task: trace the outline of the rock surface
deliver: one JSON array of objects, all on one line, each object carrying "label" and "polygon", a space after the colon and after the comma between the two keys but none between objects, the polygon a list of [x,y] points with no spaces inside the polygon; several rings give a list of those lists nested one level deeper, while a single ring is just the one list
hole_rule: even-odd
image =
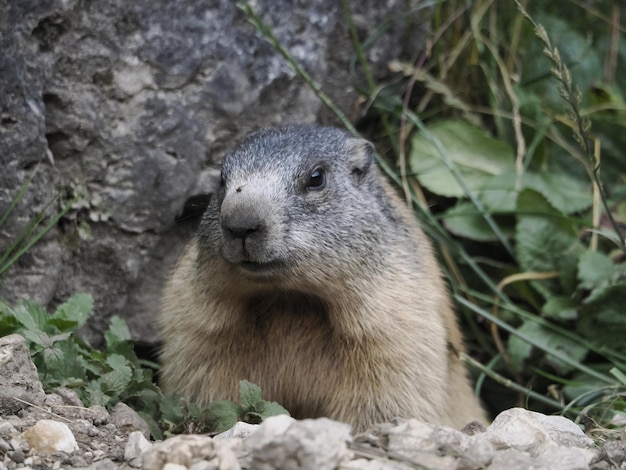
[{"label": "rock surface", "polygon": [[[74,0],[26,1],[0,0],[0,214],[4,213],[23,182],[38,168],[34,181],[10,219],[0,230],[0,254],[60,190],[64,200],[76,198],[68,215],[14,267],[0,289],[0,297],[10,302],[26,296],[44,305],[61,303],[74,293],[87,292],[95,296],[95,312],[83,334],[97,344],[110,316],[117,313],[128,321],[134,338],[148,344],[155,341],[154,317],[164,277],[193,232],[193,225],[174,223],[189,198],[204,194],[215,172],[211,165],[253,128],[288,122],[334,122],[308,87],[256,31],[232,0],[153,0],[89,2]],[[288,50],[345,112],[350,112],[357,96],[351,85],[350,64],[353,50],[340,3],[333,0],[294,2],[286,0],[257,0],[252,4]],[[355,24],[364,38],[389,18],[392,23],[367,51],[375,74],[385,73],[390,59],[411,56],[420,46],[425,9],[416,8],[411,0],[350,1]]]},{"label": "rock surface", "polygon": [[[379,424],[365,433],[352,435],[348,425],[323,418],[298,421],[286,416],[269,417],[260,425],[237,424],[232,430],[215,438],[205,435],[178,435],[161,442],[149,441],[141,431],[145,425],[139,416],[124,405],[109,413],[101,407],[83,408],[72,390],[59,389],[57,393],[44,395],[39,406],[28,406],[15,410],[7,408],[0,414],[0,469],[89,468],[95,470],[142,468],[151,470],[300,469],[319,470],[341,468],[352,469],[391,470],[422,468],[465,470],[481,469],[508,470],[544,469],[561,470],[626,468],[626,438],[607,442],[600,448],[573,422],[563,417],[545,415],[518,408],[503,411],[488,427],[473,422],[462,430],[429,424],[411,419]],[[42,390],[32,363],[14,355],[15,362],[8,361],[3,364],[21,377],[30,377],[19,382],[23,389]],[[0,402],[6,402],[17,389],[6,386],[7,374],[0,376]],[[12,336],[0,339],[0,352],[6,344],[20,345],[20,341]],[[114,419],[115,413],[123,417]]]},{"label": "rock surface", "polygon": [[45,397],[41,383],[39,382],[37,370],[31,360],[28,345],[22,336],[15,334],[0,338],[0,416],[14,413],[30,405],[40,405]]}]

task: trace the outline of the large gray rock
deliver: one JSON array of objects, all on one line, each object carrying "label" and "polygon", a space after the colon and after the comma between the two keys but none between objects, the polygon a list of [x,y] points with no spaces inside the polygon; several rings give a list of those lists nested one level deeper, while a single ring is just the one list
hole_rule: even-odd
[{"label": "large gray rock", "polygon": [[24,338],[16,334],[0,337],[0,416],[13,414],[22,409],[32,405],[41,405],[45,397],[42,385],[39,379],[37,370],[31,360],[29,349]]},{"label": "large gray rock", "polygon": [[[193,231],[193,224],[176,225],[174,220],[190,197],[203,194],[213,174],[211,168],[239,137],[256,127],[287,122],[333,121],[312,92],[256,31],[231,0],[155,0],[83,2],[76,0],[0,0],[0,215],[6,210],[19,185],[39,166],[36,177],[11,219],[0,230],[0,253],[59,190],[65,200],[78,198],[68,216],[12,269],[0,290],[0,297],[10,301],[25,296],[44,304],[57,304],[78,291],[95,295],[95,313],[84,333],[96,343],[112,314],[125,316],[136,339],[150,343],[155,339],[154,318],[164,277]],[[356,98],[348,66],[353,52],[340,4],[333,0],[316,0],[308,2],[258,0],[253,4],[284,45],[346,112]],[[410,0],[352,1],[355,23],[364,37],[391,15],[391,26],[367,52],[377,73],[384,73],[388,61],[418,50],[424,15]]]}]

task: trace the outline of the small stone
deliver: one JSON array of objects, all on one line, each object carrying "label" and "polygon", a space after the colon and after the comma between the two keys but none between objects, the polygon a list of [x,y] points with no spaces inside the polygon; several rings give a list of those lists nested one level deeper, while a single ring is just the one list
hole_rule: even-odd
[{"label": "small stone", "polygon": [[461,430],[462,433],[469,435],[474,435],[478,433],[481,433],[486,432],[486,428],[484,424],[479,421],[472,421],[464,426]]},{"label": "small stone", "polygon": [[162,468],[162,470],[187,470],[187,467],[183,465],[172,463],[166,463]]},{"label": "small stone", "polygon": [[91,412],[91,419],[94,425],[102,425],[107,423],[110,418],[110,415],[106,408],[100,405],[92,405],[89,409]]},{"label": "small stone", "polygon": [[11,448],[10,444],[6,441],[4,439],[0,438],[0,453],[5,453],[10,450],[11,450]]},{"label": "small stone", "polygon": [[499,414],[488,428],[486,434],[488,438],[497,449],[510,448],[530,452],[531,456],[539,455],[550,445],[554,444],[568,447],[589,448],[593,447],[593,443],[576,424],[566,418],[558,416],[549,416],[519,408],[512,408]]},{"label": "small stone", "polygon": [[78,467],[83,468],[88,466],[88,464],[86,460],[83,456],[79,455],[75,455],[71,456],[69,461],[71,466],[74,467]]},{"label": "small stone", "polygon": [[146,439],[142,433],[138,431],[134,431],[129,436],[124,452],[124,459],[132,467],[140,468],[142,464],[143,455],[152,448],[152,444]]},{"label": "small stone", "polygon": [[208,436],[200,435],[178,435],[167,439],[160,443],[154,444],[150,450],[143,455],[143,469],[148,470],[161,470],[165,465],[170,463],[188,467],[192,465],[195,461],[212,459],[216,454],[213,439]]},{"label": "small stone", "polygon": [[5,436],[15,435],[18,433],[16,429],[11,422],[3,420],[0,420],[0,436],[6,437]]},{"label": "small stone", "polygon": [[44,399],[43,404],[44,406],[49,407],[60,408],[64,406],[64,402],[62,397],[54,393],[50,393],[52,394],[47,394]]},{"label": "small stone", "polygon": [[100,460],[92,463],[88,468],[90,470],[118,470],[119,467],[111,460],[107,458]]},{"label": "small stone", "polygon": [[84,406],[78,395],[75,390],[70,389],[68,388],[60,387],[53,390],[57,395],[61,397],[65,405],[80,407],[84,407]]},{"label": "small stone", "polygon": [[25,459],[25,455],[23,450],[19,449],[15,450],[8,453],[8,455],[11,459],[13,461],[17,463],[23,463]]},{"label": "small stone", "polygon": [[150,432],[149,427],[145,420],[136,412],[123,402],[119,402],[113,409],[110,416],[111,423],[121,430],[129,434],[134,431],[139,431],[148,439],[150,436]]},{"label": "small stone", "polygon": [[74,436],[68,426],[64,423],[52,420],[40,420],[33,426],[23,433],[22,436],[35,451],[47,454],[51,454],[55,452],[62,452],[71,453],[79,449]]},{"label": "small stone", "polygon": [[17,436],[17,437],[11,439],[10,442],[11,448],[14,450],[21,450],[25,452],[27,452],[30,450],[30,446],[28,442],[21,436]]},{"label": "small stone", "polygon": [[228,430],[221,433],[215,436],[214,439],[221,439],[242,438],[246,438],[248,437],[259,428],[259,424],[251,424],[243,422],[237,422],[233,427]]}]

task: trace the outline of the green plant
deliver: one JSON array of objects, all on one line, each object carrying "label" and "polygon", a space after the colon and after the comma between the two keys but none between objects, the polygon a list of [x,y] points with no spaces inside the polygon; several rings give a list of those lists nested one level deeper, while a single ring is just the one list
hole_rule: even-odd
[{"label": "green plant", "polygon": [[[626,108],[621,91],[626,85],[622,52],[616,47],[624,30],[615,1],[610,19],[603,13],[610,2],[600,1],[597,9],[577,1],[534,5],[531,14],[509,2],[451,0],[424,4],[431,9],[431,29],[425,51],[415,51],[413,63],[392,62],[388,65],[395,76],[385,83],[374,83],[365,52],[380,31],[360,38],[351,21],[348,1],[341,2],[354,45],[355,82],[366,83],[361,90],[368,105],[368,120],[359,128],[390,151],[378,158],[390,178],[398,184],[440,250],[454,297],[468,332],[472,356],[461,356],[478,371],[478,388],[494,411],[516,404],[568,414],[588,424],[594,420],[607,427],[626,421],[625,381],[626,361],[626,315],[622,307],[626,299],[625,243],[621,228],[626,221],[626,164],[621,150],[625,147]],[[238,3],[255,27],[334,112],[345,127],[357,134],[358,123],[351,123],[302,69],[248,2]],[[603,51],[609,52],[602,67]],[[539,60],[543,50],[547,60]]]},{"label": "green plant", "polygon": [[[17,261],[22,256],[47,233],[71,208],[73,201],[66,204],[59,210],[52,217],[44,226],[37,230],[44,222],[47,212],[54,204],[59,197],[51,199],[39,214],[37,214],[27,226],[0,255],[0,282],[7,272]],[[24,182],[7,208],[0,218],[0,229],[6,223],[18,204],[23,198],[31,183],[36,174],[36,169],[28,180]]]},{"label": "green plant", "polygon": [[24,300],[12,306],[0,301],[0,336],[17,333],[25,337],[29,343],[33,358],[45,390],[49,392],[58,387],[74,389],[85,406],[100,405],[110,408],[121,401],[133,407],[149,424],[153,435],[157,438],[180,432],[219,432],[229,428],[239,419],[250,423],[260,423],[265,417],[289,413],[278,404],[262,400],[260,388],[243,380],[240,386],[240,406],[228,401],[215,402],[204,408],[188,402],[178,396],[163,394],[153,381],[153,371],[159,367],[148,361],[139,359],[135,353],[128,328],[123,320],[114,316],[104,336],[106,345],[102,350],[92,348],[76,335],[76,330],[85,324],[93,308],[93,298],[86,294],[77,294],[61,305],[51,315],[35,302]]}]

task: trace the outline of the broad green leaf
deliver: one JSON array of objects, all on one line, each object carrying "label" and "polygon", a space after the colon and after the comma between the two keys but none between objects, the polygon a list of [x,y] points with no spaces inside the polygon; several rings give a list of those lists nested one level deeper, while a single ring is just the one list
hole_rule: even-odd
[{"label": "broad green leaf", "polygon": [[283,415],[284,414],[290,416],[290,412],[276,402],[264,402],[264,409],[262,413],[263,419],[271,416]]},{"label": "broad green leaf", "polygon": [[126,323],[123,319],[118,316],[111,317],[109,327],[105,334],[105,338],[106,344],[108,348],[112,348],[116,345],[131,340],[131,336],[128,328]]},{"label": "broad green leaf", "polygon": [[586,186],[582,184],[577,180],[563,173],[551,173],[545,172],[538,174],[528,173],[524,175],[523,184],[525,188],[532,189],[542,194],[553,207],[564,214],[569,214],[581,211],[590,207],[592,202],[591,185]]},{"label": "broad green leaf", "polygon": [[103,389],[110,395],[117,398],[125,392],[132,379],[132,371],[128,364],[128,361],[122,356],[114,354],[107,359],[107,363],[112,369],[111,371],[103,375],[100,379]]},{"label": "broad green leaf", "polygon": [[[427,128],[429,136],[421,132],[413,137],[409,159],[411,171],[415,173],[421,184],[434,193],[449,197],[463,197],[465,192],[445,162],[455,164],[464,180],[471,191],[479,191],[491,177],[513,170],[513,152],[508,145],[488,135],[484,130],[461,121],[447,120],[432,125]],[[437,145],[433,142],[439,142],[441,146]]]},{"label": "broad green leaf", "polygon": [[[556,333],[547,329],[535,322],[527,321],[517,330],[522,333],[531,337],[541,345],[541,350],[546,353],[547,360],[558,373],[564,374],[576,369],[571,365],[563,362],[551,356],[549,351],[554,350],[566,355],[572,359],[579,362],[583,360],[587,354],[587,349],[582,346],[577,342]],[[528,351],[521,359],[528,359],[530,351]]]},{"label": "broad green leaf", "polygon": [[517,175],[513,170],[505,173],[488,178],[477,193],[479,198],[483,203],[486,209],[495,214],[500,213],[508,214],[515,212],[519,192],[523,187],[523,177],[520,182],[522,186],[517,190],[518,180]]},{"label": "broad green leaf", "polygon": [[217,432],[222,432],[231,428],[239,419],[239,407],[235,404],[227,400],[211,402],[207,408],[207,414],[208,418],[211,423],[211,428]]},{"label": "broad green leaf", "polygon": [[26,300],[24,300],[11,310],[14,316],[20,324],[24,326],[27,330],[34,331],[43,331],[50,332],[48,326],[50,315],[39,305],[33,302]]},{"label": "broad green leaf", "polygon": [[70,329],[74,330],[79,327],[83,326],[87,320],[93,309],[93,297],[88,294],[76,294],[58,307],[55,312],[50,321],[53,324],[63,331]]},{"label": "broad green leaf", "polygon": [[246,380],[242,380],[240,383],[240,404],[243,409],[255,408],[256,404],[262,401],[262,395],[260,387]]},{"label": "broad green leaf", "polygon": [[626,280],[619,283],[602,289],[601,293],[591,299],[586,299],[581,308],[577,328],[581,335],[605,346],[622,352],[626,352],[626,316]]},{"label": "broad green leaf", "polygon": [[569,297],[554,296],[554,297],[549,298],[542,308],[542,313],[544,316],[561,320],[575,320],[578,315],[577,307],[578,305],[576,301]]},{"label": "broad green leaf", "polygon": [[577,258],[584,249],[578,238],[576,229],[571,222],[552,209],[541,195],[533,191],[525,190],[518,199],[518,207],[519,213],[516,231],[516,250],[520,267],[525,271],[547,272],[558,271],[560,285],[565,294],[572,293],[576,286]]},{"label": "broad green leaf", "polygon": [[31,342],[44,348],[49,348],[52,346],[52,342],[47,334],[41,331],[37,330],[24,329],[20,329],[19,332],[24,338]]},{"label": "broad green leaf", "polygon": [[184,401],[183,398],[177,395],[165,395],[159,400],[158,405],[163,420],[170,423],[173,426],[178,426],[183,420],[183,405]]},{"label": "broad green leaf", "polygon": [[[86,375],[83,356],[79,355],[73,341],[69,340],[55,343],[54,348],[46,350],[46,365],[47,373],[57,378],[61,382],[70,377],[84,377]],[[56,350],[58,353],[51,353]]]},{"label": "broad green leaf", "polygon": [[[481,214],[478,212],[473,204],[469,202],[461,201],[443,214],[443,222],[446,228],[452,233],[459,236],[478,241],[499,241]],[[506,235],[510,235],[513,231],[512,227],[507,227],[500,223],[500,227]]]},{"label": "broad green leaf", "polygon": [[99,382],[94,381],[90,381],[87,386],[84,393],[85,398],[84,403],[86,400],[85,406],[99,405],[104,406],[110,401],[111,397],[103,392]]},{"label": "broad green leaf", "polygon": [[591,250],[587,250],[581,254],[578,264],[578,278],[580,282],[580,286],[584,289],[592,289],[608,283],[612,277],[614,269],[614,265],[610,258],[603,253]]}]

